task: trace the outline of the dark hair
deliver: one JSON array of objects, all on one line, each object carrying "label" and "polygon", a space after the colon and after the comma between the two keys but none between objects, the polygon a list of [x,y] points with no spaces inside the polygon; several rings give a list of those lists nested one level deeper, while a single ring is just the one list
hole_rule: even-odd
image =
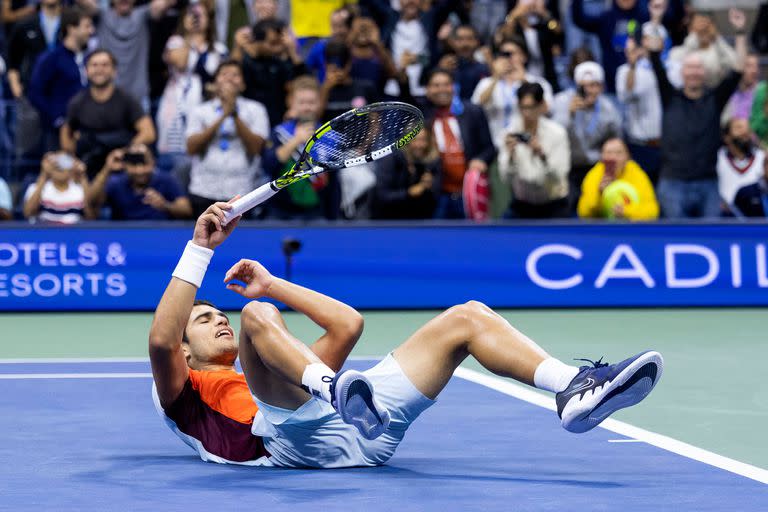
[{"label": "dark hair", "polygon": [[452,83],[454,81],[453,76],[451,72],[447,70],[442,68],[437,67],[428,71],[423,77],[423,84],[428,84],[436,75],[443,74],[449,77]]},{"label": "dark hair", "polygon": [[345,22],[346,27],[348,30],[351,29],[353,21],[356,17],[356,14],[352,8],[351,9],[349,5],[345,5],[341,7],[336,9],[332,13],[332,15],[339,13],[346,13],[347,15]]},{"label": "dark hair", "polygon": [[[194,301],[193,308],[196,306],[208,306],[218,310],[218,307],[209,301],[199,299]],[[189,343],[189,340],[187,336],[186,329],[185,325],[182,336],[182,343]]]},{"label": "dark hair", "polygon": [[527,96],[531,96],[537,104],[541,104],[544,99],[544,91],[542,87],[539,83],[533,82],[524,82],[518,87],[517,94],[518,102],[522,101],[523,98]]},{"label": "dark hair", "polygon": [[117,68],[117,59],[115,55],[111,51],[104,48],[98,48],[93,51],[86,56],[85,61],[86,66],[91,59],[91,58],[97,55],[103,54],[108,56],[113,66]]},{"label": "dark hair", "polygon": [[462,29],[470,30],[475,38],[479,40],[479,35],[477,29],[473,25],[469,24],[459,24],[452,29],[451,35],[453,38],[457,37],[458,31]]},{"label": "dark hair", "polygon": [[235,67],[239,70],[242,76],[242,67],[239,61],[229,58],[222,61],[218,66],[213,76],[214,80],[217,78],[221,70],[227,67]]},{"label": "dark hair", "polygon": [[335,41],[331,40],[326,45],[324,51],[324,58],[327,63],[333,63],[342,68],[346,66],[349,62],[351,57],[350,55],[350,51],[346,44],[340,41]]},{"label": "dark hair", "polygon": [[287,26],[282,20],[271,18],[260,20],[253,25],[252,30],[252,36],[254,41],[265,41],[269,31],[273,31],[279,33],[283,32]]},{"label": "dark hair", "polygon": [[529,58],[528,49],[526,44],[524,40],[516,35],[511,37],[504,37],[498,44],[494,49],[494,55],[498,56],[500,54],[502,46],[506,44],[513,44],[521,50],[525,56],[526,60]]},{"label": "dark hair", "polygon": [[205,33],[205,39],[209,46],[209,51],[213,50],[214,45],[216,41],[216,14],[215,9],[209,9],[205,3],[197,3],[199,4],[191,4],[184,8],[182,15],[179,17],[179,21],[176,30],[176,34],[185,37],[188,35],[184,26],[184,21],[186,16],[195,5],[198,5],[204,9],[208,17],[208,26]]},{"label": "dark hair", "polygon": [[75,27],[79,25],[82,19],[87,18],[91,18],[91,16],[82,9],[75,7],[65,7],[62,11],[60,21],[60,27],[59,29],[60,39],[66,38],[68,27]]}]

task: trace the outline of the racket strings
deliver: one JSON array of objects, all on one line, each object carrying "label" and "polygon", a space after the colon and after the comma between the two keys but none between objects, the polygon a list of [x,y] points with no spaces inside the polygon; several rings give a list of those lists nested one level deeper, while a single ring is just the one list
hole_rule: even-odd
[{"label": "racket strings", "polygon": [[419,127],[423,121],[420,112],[402,109],[373,110],[364,115],[352,115],[338,123],[334,123],[332,129],[319,138],[309,152],[313,160],[331,166],[341,166],[345,160],[361,157],[382,149],[396,142],[402,137]]}]

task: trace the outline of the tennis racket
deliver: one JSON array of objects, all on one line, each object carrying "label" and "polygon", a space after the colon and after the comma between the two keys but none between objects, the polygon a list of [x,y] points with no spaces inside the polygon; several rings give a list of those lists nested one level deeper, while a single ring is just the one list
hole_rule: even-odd
[{"label": "tennis racket", "polygon": [[297,163],[282,176],[256,189],[232,203],[232,208],[225,212],[225,225],[233,218],[244,213],[267,200],[284,188],[303,179],[326,171],[352,167],[380,159],[407,145],[419,132],[423,127],[424,119],[420,109],[408,104],[399,102],[379,102],[349,111],[320,126],[307,142]]}]

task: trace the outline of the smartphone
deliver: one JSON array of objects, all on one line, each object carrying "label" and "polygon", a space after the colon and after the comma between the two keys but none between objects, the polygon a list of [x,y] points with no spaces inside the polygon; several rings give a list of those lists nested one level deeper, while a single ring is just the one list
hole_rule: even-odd
[{"label": "smartphone", "polygon": [[126,152],[123,157],[123,162],[127,165],[144,165],[146,162],[145,154],[140,152]]},{"label": "smartphone", "polygon": [[584,86],[583,85],[579,85],[577,88],[577,93],[579,97],[584,98],[586,97],[586,91]]},{"label": "smartphone", "polygon": [[512,136],[518,141],[522,143],[526,144],[530,142],[531,137],[529,134],[525,133],[513,133]]},{"label": "smartphone", "polygon": [[59,168],[65,171],[71,170],[74,165],[74,160],[69,154],[61,153],[56,156],[56,163]]}]

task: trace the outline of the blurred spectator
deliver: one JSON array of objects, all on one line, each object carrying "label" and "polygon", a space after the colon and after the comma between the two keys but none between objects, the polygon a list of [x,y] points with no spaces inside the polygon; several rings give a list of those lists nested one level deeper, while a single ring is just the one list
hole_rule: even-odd
[{"label": "blurred spectator", "polygon": [[[668,0],[648,0],[648,8],[650,21],[645,22],[642,26],[641,36],[658,38],[663,41],[663,48],[661,57],[663,62],[667,61],[669,50],[672,48],[673,42],[669,32],[663,24],[663,19],[668,7]],[[641,46],[642,39],[637,37],[628,38],[627,43],[632,39],[636,44],[636,46]]]},{"label": "blurred spectator", "polygon": [[517,112],[517,91],[523,82],[538,83],[544,91],[545,107],[548,111],[553,101],[551,85],[542,78],[526,72],[526,67],[527,56],[523,42],[519,39],[507,39],[500,43],[492,64],[492,76],[482,79],[478,84],[472,96],[472,102],[482,107],[488,120],[491,135],[495,143],[500,144],[502,141],[501,134]]},{"label": "blurred spectator", "polygon": [[759,57],[755,54],[749,54],[746,59],[742,76],[737,89],[730,98],[723,111],[721,118],[721,124],[723,125],[731,119],[749,119],[752,112],[755,97],[755,93],[759,84],[760,67],[759,66]]},{"label": "blurred spectator", "polygon": [[40,114],[43,145],[46,150],[59,147],[59,128],[64,124],[67,106],[72,98],[87,85],[83,51],[94,31],[91,17],[80,9],[65,9],[62,14],[60,24],[61,39],[59,44],[39,56],[33,70],[28,89],[28,96],[30,101]]},{"label": "blurred spectator", "polygon": [[458,95],[462,100],[470,100],[480,80],[491,74],[487,65],[476,60],[475,55],[479,45],[477,33],[472,25],[459,25],[452,30],[448,41],[449,51],[442,56],[438,63],[438,67],[452,72]]},{"label": "blurred spectator", "polygon": [[152,144],[157,137],[151,118],[146,114],[137,100],[114,83],[118,63],[108,50],[100,49],[90,54],[85,62],[89,88],[81,91],[68,103],[66,123],[60,128],[61,148],[72,154],[77,154],[86,164],[89,176],[94,176],[102,167],[107,155],[111,150],[131,144]]},{"label": "blurred spectator", "polygon": [[577,88],[563,91],[555,96],[552,109],[553,119],[567,129],[571,148],[571,170],[569,176],[571,208],[575,208],[581,184],[588,170],[597,163],[600,157],[602,143],[609,138],[621,137],[621,116],[612,103],[604,93],[605,78],[603,68],[597,63],[588,61],[580,64],[574,69],[574,77]]},{"label": "blurred spectator", "polygon": [[12,211],[13,211],[12,196],[10,189],[4,179],[0,176],[0,220],[10,220],[13,218]]},{"label": "blurred spectator", "polygon": [[[454,0],[434,0],[425,11],[421,9],[420,0],[400,0],[400,12],[393,9],[387,0],[359,0],[362,11],[372,17],[381,29],[381,38],[392,53],[392,57],[398,69],[405,68],[410,84],[410,93],[414,96],[424,96],[424,91],[421,85],[421,76],[424,71],[436,65],[440,54],[438,46],[438,32],[451,13],[455,12],[462,23],[468,23],[469,19],[463,2]],[[398,93],[388,88],[387,93],[395,97]]]},{"label": "blurred spectator", "polygon": [[503,40],[515,37],[524,42],[526,53],[528,57],[526,65],[528,73],[535,76],[545,78],[556,93],[560,89],[554,61],[556,56],[561,54],[564,42],[564,35],[561,25],[550,13],[546,8],[544,0],[520,0],[515,7],[506,18],[504,23],[496,32],[494,37],[498,45]]},{"label": "blurred spectator", "polygon": [[626,52],[627,62],[619,67],[616,78],[616,90],[618,99],[624,106],[624,125],[628,140],[628,147],[632,157],[648,175],[653,183],[657,183],[661,157],[660,153],[662,109],[657,82],[645,49],[641,46],[637,45],[634,38],[629,38],[627,42]]},{"label": "blurred spectator", "polygon": [[186,153],[186,123],[190,111],[203,101],[205,85],[211,82],[218,66],[225,57],[228,49],[215,40],[215,27],[211,18],[213,14],[201,2],[187,7],[181,17],[178,33],[168,40],[163,56],[168,68],[169,78],[158,106],[156,120],[158,136],[158,168],[166,171],[176,169],[188,160]]},{"label": "blurred spectator", "polygon": [[358,108],[375,101],[378,96],[377,90],[368,82],[352,80],[350,73],[352,64],[349,50],[345,44],[337,41],[332,41],[327,44],[325,49],[326,71],[326,79],[321,88],[321,101],[324,112],[321,117],[324,120],[329,120],[353,108]]},{"label": "blurred spectator", "polygon": [[654,192],[653,186],[648,177],[639,165],[631,159],[628,148],[620,138],[612,138],[603,143],[601,159],[588,173],[584,180],[578,206],[578,215],[582,218],[619,218],[631,220],[656,220],[659,215],[659,207]]},{"label": "blurred spectator", "polygon": [[573,88],[577,88],[574,80],[574,72],[576,67],[583,62],[596,61],[596,59],[592,51],[586,46],[581,46],[571,52],[568,59],[567,70],[567,74],[561,80],[561,84],[564,89]]},{"label": "blurred spectator", "polygon": [[[271,135],[271,140],[264,152],[263,165],[265,171],[271,179],[275,179],[291,169],[299,159],[304,146],[320,124],[321,105],[319,85],[314,77],[304,76],[293,81],[289,89],[288,104],[288,113],[289,119],[274,128]],[[337,219],[339,215],[340,193],[338,173],[322,173],[292,185],[269,201],[269,216],[280,220],[297,219],[306,220],[324,218],[331,220]]]},{"label": "blurred spectator", "polygon": [[464,176],[467,170],[487,171],[490,164],[496,157],[496,149],[491,138],[487,120],[481,108],[471,103],[455,101],[453,96],[454,86],[451,74],[445,70],[435,69],[428,73],[427,78],[425,116],[432,127],[441,161],[440,192],[435,213],[435,218],[448,219],[465,218],[462,193]]},{"label": "blurred spectator", "polygon": [[36,3],[23,0],[2,0],[0,6],[1,10],[0,12],[4,28],[6,34],[11,33],[15,28],[15,24],[36,13]]},{"label": "blurred spectator", "polygon": [[562,126],[546,117],[546,106],[543,89],[538,83],[523,83],[517,91],[519,110],[520,114],[513,117],[512,121],[503,133],[503,141],[499,145],[498,169],[500,177],[510,186],[513,194],[513,201],[505,217],[528,218],[547,218],[568,217],[570,212],[568,201],[569,186],[568,177],[570,166],[570,151],[567,131]]},{"label": "blurred spectator", "polygon": [[711,15],[700,11],[694,13],[689,24],[689,33],[682,45],[670,49],[667,65],[670,82],[677,87],[682,87],[682,79],[680,75],[680,70],[686,57],[695,52],[701,60],[705,71],[705,87],[714,88],[729,74],[736,62],[736,52],[719,33]]},{"label": "blurred spectator", "polygon": [[663,107],[661,152],[662,156],[660,178],[657,191],[663,215],[670,218],[693,217],[717,217],[720,213],[720,200],[717,187],[716,173],[717,153],[720,143],[719,120],[727,100],[736,89],[741,78],[740,72],[746,58],[746,38],[743,32],[746,22],[744,12],[733,8],[729,12],[730,23],[739,34],[736,38],[737,66],[715,89],[707,89],[705,83],[706,71],[700,53],[693,53],[685,57],[682,68],[683,88],[679,90],[674,88],[668,79],[660,58],[662,43],[659,39],[645,38],[646,47],[651,53],[651,60],[658,84]]},{"label": "blurred spectator", "polygon": [[100,12],[98,19],[97,34],[100,46],[113,54],[117,61],[117,71],[116,84],[139,101],[146,112],[149,113],[149,81],[148,66],[150,37],[149,24],[150,18],[158,19],[174,4],[176,0],[152,0],[147,5],[135,6],[135,0],[112,0],[110,8]]},{"label": "blurred spectator", "polygon": [[756,51],[762,54],[768,54],[768,1],[763,0],[760,5],[758,15],[751,35],[752,44]]},{"label": "blurred spectator", "polygon": [[[16,120],[15,153],[18,158],[32,160],[41,156],[42,150],[39,146],[41,141],[40,132],[40,118],[37,111],[28,100],[27,94],[32,73],[36,60],[44,51],[55,49],[62,11],[60,0],[43,0],[40,4],[39,14],[34,14],[24,19],[15,25],[10,35],[8,45],[8,83],[15,102],[16,110]],[[22,176],[28,172],[25,163],[20,171]],[[37,171],[39,167],[36,163],[31,170]]]},{"label": "blurred spectator", "polygon": [[768,82],[762,81],[756,86],[750,118],[750,126],[758,138],[763,149],[768,150]]},{"label": "blurred spectator", "polygon": [[[395,78],[398,73],[388,51],[383,45],[380,38],[379,30],[372,18],[358,17],[352,22],[352,27],[348,35],[347,42],[350,51],[351,61],[350,76],[356,82],[362,82],[370,84],[377,92],[382,91],[388,78]],[[404,85],[408,83],[407,76],[404,80]]]},{"label": "blurred spectator", "polygon": [[162,220],[192,218],[192,208],[188,197],[184,195],[179,184],[170,174],[156,171],[154,159],[147,146],[142,144],[135,144],[127,148],[113,150],[108,156],[104,166],[93,181],[87,195],[88,202],[97,209],[106,204],[110,208],[112,220]]},{"label": "blurred spectator", "polygon": [[26,219],[63,224],[74,224],[85,218],[94,218],[93,212],[85,200],[88,187],[88,182],[85,171],[85,165],[80,161],[63,152],[46,153],[41,162],[41,170],[37,181],[29,185],[24,195],[24,203],[23,212]]},{"label": "blurred spectator", "polygon": [[729,121],[723,129],[723,138],[724,146],[719,149],[717,156],[717,164],[718,186],[720,197],[726,204],[734,215],[740,215],[739,209],[734,207],[737,192],[743,187],[757,183],[763,175],[765,156],[764,151],[754,146],[753,140],[754,136],[746,119],[735,118]]},{"label": "blurred spectator", "polygon": [[228,59],[219,66],[214,79],[216,97],[192,110],[187,125],[187,152],[193,156],[190,178],[189,195],[195,217],[199,216],[211,203],[218,201],[227,201],[237,194],[244,194],[254,189],[260,174],[261,153],[266,139],[269,135],[270,127],[267,112],[263,105],[240,96],[245,88],[242,71],[239,63]]},{"label": "blurred spectator", "polygon": [[440,162],[432,131],[425,126],[402,152],[396,152],[392,157],[376,161],[377,184],[374,191],[373,208],[373,219],[428,219],[433,217],[436,203],[436,192],[439,188]]},{"label": "blurred spectator", "polygon": [[273,19],[258,21],[252,28],[244,27],[237,31],[231,57],[242,62],[242,72],[245,83],[245,97],[259,102],[267,108],[271,125],[282,123],[286,108],[285,100],[287,92],[287,84],[296,77],[307,73],[306,67],[297,52],[295,41],[283,22]]},{"label": "blurred spectator", "polygon": [[471,24],[477,29],[479,39],[484,42],[490,41],[497,27],[504,21],[508,11],[510,2],[506,0],[474,0],[471,7],[470,16]]},{"label": "blurred spectator", "polygon": [[768,217],[768,159],[765,159],[763,169],[763,175],[758,182],[742,188],[737,192],[735,200],[735,205],[739,212],[746,217]]},{"label": "blurred spectator", "polygon": [[626,45],[626,38],[635,36],[635,31],[641,31],[641,24],[649,20],[648,12],[643,1],[635,0],[613,0],[605,10],[597,15],[589,15],[584,8],[584,0],[574,0],[571,6],[574,25],[587,32],[593,33],[598,36],[602,52],[602,62],[606,75],[606,88],[609,93],[615,93],[615,78],[618,67],[625,62],[624,50]]},{"label": "blurred spectator", "polygon": [[330,21],[331,29],[331,34],[329,38],[321,39],[313,45],[308,54],[305,63],[309,70],[313,72],[321,84],[325,79],[325,61],[324,52],[326,45],[330,41],[346,42],[354,17],[354,15],[349,7],[345,6],[334,11],[331,15]]}]

